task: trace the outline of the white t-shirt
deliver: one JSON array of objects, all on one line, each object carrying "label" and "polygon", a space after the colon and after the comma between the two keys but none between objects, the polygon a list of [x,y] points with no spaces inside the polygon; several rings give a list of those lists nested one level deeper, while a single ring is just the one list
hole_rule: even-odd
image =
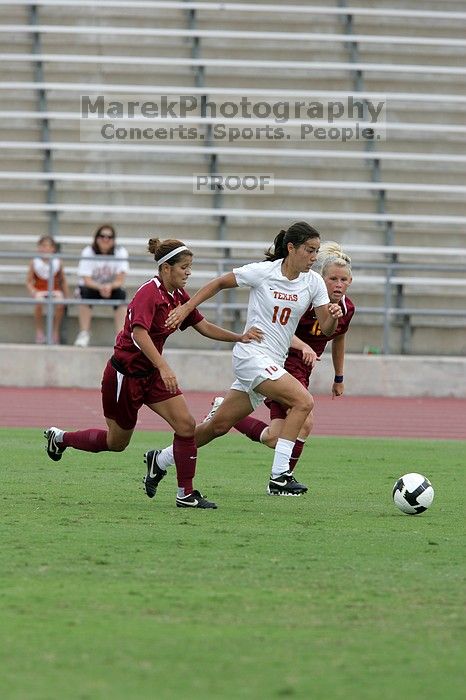
[{"label": "white t-shirt", "polygon": [[326,287],[321,276],[312,270],[306,273],[301,273],[296,279],[290,280],[281,273],[282,258],[272,262],[268,261],[248,264],[233,270],[238,286],[251,288],[248,305],[247,319],[245,329],[255,326],[264,331],[264,337],[261,343],[254,341],[249,344],[236,344],[246,351],[259,352],[273,358],[283,366],[294,334],[300,318],[310,306],[318,307],[330,303]]},{"label": "white t-shirt", "polygon": [[[90,245],[84,248],[82,252],[78,267],[79,284],[84,286],[84,277],[90,277],[99,284],[107,284],[113,282],[116,276],[121,273],[127,273],[129,269],[128,256],[127,250],[123,247],[117,246],[114,253],[115,260],[103,259],[103,256],[95,253]],[[92,258],[86,260],[82,258]]]}]

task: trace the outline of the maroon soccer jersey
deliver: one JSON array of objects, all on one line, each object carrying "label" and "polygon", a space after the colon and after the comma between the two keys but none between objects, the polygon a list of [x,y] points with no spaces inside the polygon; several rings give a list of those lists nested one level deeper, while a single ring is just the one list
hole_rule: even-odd
[{"label": "maroon soccer jersey", "polygon": [[[301,318],[297,327],[295,334],[298,338],[310,346],[320,358],[328,342],[341,335],[346,333],[355,311],[354,303],[348,297],[344,296],[339,303],[344,315],[339,318],[336,330],[331,336],[326,336],[322,331],[316,317],[314,308],[310,307]],[[295,376],[306,386],[308,382],[311,371],[309,366],[304,364],[302,360],[302,352],[294,349],[290,348],[288,357],[285,363],[285,369]]]},{"label": "maroon soccer jersey", "polygon": [[[128,374],[153,370],[153,365],[136,344],[133,338],[133,330],[135,326],[140,326],[146,329],[157,350],[161,353],[167,337],[175,331],[164,326],[169,313],[175,307],[188,301],[190,297],[187,292],[182,289],[177,289],[172,294],[168,292],[159,278],[154,277],[139,288],[128,306],[124,327],[117,337],[114,348],[114,356],[118,362],[122,364]],[[200,322],[204,317],[196,308],[183,322],[179,328],[183,330]]]},{"label": "maroon soccer jersey", "polygon": [[[316,353],[319,358],[321,356],[328,342],[334,339],[334,338],[347,332],[351,320],[355,311],[354,303],[347,297],[342,297],[339,304],[343,312],[343,316],[339,318],[336,330],[331,336],[326,336],[322,331],[316,317],[314,308],[310,307],[301,318],[297,327],[295,334],[296,336],[311,347]],[[301,355],[301,351],[291,350],[290,351]]]}]

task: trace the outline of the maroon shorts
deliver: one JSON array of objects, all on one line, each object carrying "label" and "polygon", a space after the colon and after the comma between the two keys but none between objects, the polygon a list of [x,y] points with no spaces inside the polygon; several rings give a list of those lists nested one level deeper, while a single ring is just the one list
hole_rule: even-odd
[{"label": "maroon shorts", "polygon": [[109,360],[103,374],[101,387],[103,412],[105,417],[114,420],[122,430],[131,430],[136,426],[138,412],[142,405],[149,405],[161,402],[183,393],[179,390],[171,394],[165,386],[157,369],[147,377],[132,377],[124,376],[117,372]]},{"label": "maroon shorts", "polygon": [[[311,370],[309,366],[304,364],[301,359],[293,355],[290,355],[285,362],[284,368],[302,384],[307,389],[308,389]],[[269,409],[271,420],[278,419],[285,419],[289,408],[271,399],[265,399],[265,404]]]}]

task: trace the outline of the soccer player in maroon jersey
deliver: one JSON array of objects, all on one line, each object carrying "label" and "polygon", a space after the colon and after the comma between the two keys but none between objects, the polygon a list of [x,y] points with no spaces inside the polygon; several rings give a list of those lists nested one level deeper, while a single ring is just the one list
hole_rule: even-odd
[{"label": "soccer player in maroon jersey", "polygon": [[[108,430],[92,429],[70,432],[51,427],[45,431],[47,455],[54,461],[60,460],[65,449],[69,447],[89,452],[123,451],[129,443],[137,421],[138,411],[144,404],[163,418],[174,430],[174,455],[177,473],[178,489],[176,503],[177,507],[216,508],[216,504],[205,499],[193,486],[196,464],[197,450],[194,438],[195,419],[189,411],[175,374],[161,354],[167,337],[176,329],[167,327],[166,320],[171,310],[190,299],[184,288],[191,273],[193,254],[181,241],[150,239],[148,247],[158,265],[158,274],[140,287],[129,304],[123,329],[117,336],[113,353],[104,370],[102,382],[102,404]],[[181,331],[191,326],[202,335],[219,341],[248,343],[252,340],[261,340],[262,332],[252,327],[241,335],[222,328],[207,321],[196,308],[180,325]],[[148,464],[148,473],[144,480],[146,493],[151,498],[155,495],[158,483],[166,473],[158,469],[157,464]]]},{"label": "soccer player in maroon jersey", "polygon": [[[344,393],[344,370],[345,336],[355,311],[354,303],[345,294],[352,280],[351,260],[338,244],[329,241],[322,243],[318,257],[313,269],[320,272],[326,285],[330,301],[340,305],[343,314],[338,320],[337,328],[332,335],[327,336],[322,333],[313,308],[311,306],[300,319],[284,368],[308,388],[311,374],[316,359],[320,358],[328,342],[332,341],[332,357],[335,373],[331,396],[338,397]],[[250,416],[236,423],[234,427],[253,441],[260,442],[273,449],[276,443],[288,409],[275,401],[266,399],[265,404],[269,407],[271,421],[269,425]],[[295,443],[290,460],[290,472],[294,469],[302,453],[306,439],[313,430],[313,414],[311,410]],[[223,400],[222,397],[215,397],[213,407],[207,418],[211,417]]]}]

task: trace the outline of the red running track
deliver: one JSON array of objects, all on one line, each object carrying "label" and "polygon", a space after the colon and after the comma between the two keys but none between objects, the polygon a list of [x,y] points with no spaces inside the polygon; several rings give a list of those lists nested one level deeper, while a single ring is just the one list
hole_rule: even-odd
[{"label": "red running track", "polygon": [[[466,440],[466,400],[443,398],[401,398],[346,396],[333,400],[328,396],[316,396],[314,435],[393,437]],[[81,429],[91,427],[106,427],[101,413],[100,391],[74,388],[24,388],[0,387],[0,425],[6,427],[33,427],[44,428],[54,425],[70,429]],[[201,392],[187,392],[185,396],[195,418],[200,421],[208,411],[213,394]],[[167,430],[166,423],[144,406],[140,413],[137,430]],[[267,421],[268,415],[265,407],[261,407],[255,414]]]}]

